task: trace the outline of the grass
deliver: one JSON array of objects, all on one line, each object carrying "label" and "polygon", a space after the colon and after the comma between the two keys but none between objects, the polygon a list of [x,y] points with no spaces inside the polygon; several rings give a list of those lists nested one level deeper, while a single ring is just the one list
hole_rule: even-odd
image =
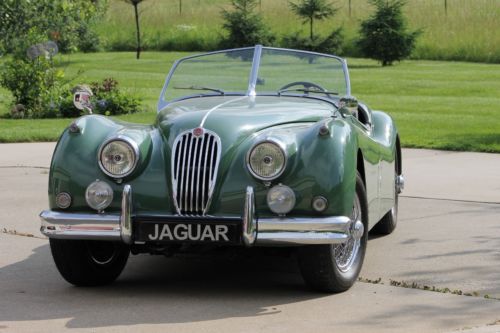
[{"label": "grass", "polygon": [[[404,9],[411,30],[421,29],[423,33],[419,39],[413,57],[417,59],[454,60],[500,63],[500,8],[498,0],[448,0],[448,9],[445,15],[444,0],[413,0],[408,2]],[[220,13],[223,8],[229,8],[230,0],[181,0],[183,11],[179,13],[179,1],[149,0],[144,2],[139,6],[141,13],[141,25],[144,48],[152,50],[184,50],[188,51],[216,49],[219,38],[224,32],[220,30],[222,22]],[[106,49],[119,50],[135,50],[135,29],[132,6],[117,0],[111,0],[109,9],[105,18],[97,27]],[[353,55],[352,41],[357,38],[360,21],[369,16],[374,10],[367,0],[351,0],[351,16],[349,16],[349,0],[335,0],[334,4],[339,10],[335,18],[316,23],[317,33],[327,34],[334,28],[343,26],[348,44],[347,55]],[[266,22],[279,37],[300,30],[307,31],[299,19],[290,11],[287,0],[261,0],[260,10]]]},{"label": "grass", "polygon": [[[391,67],[379,67],[375,61],[355,58],[349,60],[353,94],[373,108],[386,111],[394,117],[401,133],[402,144],[406,147],[432,148],[439,149],[493,152],[500,153],[500,80],[500,65],[457,62],[429,61],[405,61]],[[113,53],[79,54],[64,56],[63,61],[68,77],[76,75],[79,69],[85,70],[73,82],[78,83],[89,82],[111,76],[118,80],[121,88],[128,92],[143,96],[148,112],[118,117],[127,121],[145,123],[152,123],[155,118],[156,101],[163,83],[164,78],[174,60],[188,53],[172,53],[146,52],[141,60],[135,60],[133,53]],[[64,128],[70,123],[71,119],[22,120],[0,119],[0,142],[45,141],[56,140]],[[4,91],[0,91],[0,114],[7,112],[7,106],[10,96]]]}]

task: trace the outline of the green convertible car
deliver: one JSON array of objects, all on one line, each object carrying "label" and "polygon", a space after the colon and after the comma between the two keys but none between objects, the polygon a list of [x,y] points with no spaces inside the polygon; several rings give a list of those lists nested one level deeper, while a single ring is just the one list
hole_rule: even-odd
[{"label": "green convertible car", "polygon": [[[373,111],[352,97],[346,60],[335,56],[302,51],[258,46],[220,51],[186,57],[176,62],[168,75],[159,99],[157,120],[153,125],[133,124],[98,115],[86,115],[74,121],[60,137],[52,159],[49,178],[49,209],[41,213],[41,232],[48,237],[56,266],[66,280],[75,285],[100,285],[114,281],[123,270],[130,253],[172,254],[210,250],[237,251],[244,247],[286,247],[296,258],[304,279],[313,289],[329,292],[346,291],[356,280],[364,260],[369,229],[388,235],[396,227],[399,195],[404,185],[399,134],[391,117],[380,111]],[[75,105],[91,107],[93,100],[83,93],[75,97]]]}]

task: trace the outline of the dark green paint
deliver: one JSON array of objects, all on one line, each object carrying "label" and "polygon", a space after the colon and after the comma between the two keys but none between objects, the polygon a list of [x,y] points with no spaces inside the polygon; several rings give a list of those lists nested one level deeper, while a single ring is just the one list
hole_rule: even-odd
[{"label": "dark green paint", "polygon": [[[57,209],[54,202],[55,195],[63,190],[72,194],[74,204],[67,210],[77,212],[92,211],[86,204],[84,196],[86,187],[97,179],[105,180],[114,188],[114,200],[106,212],[119,212],[121,195],[124,184],[132,185],[134,211],[138,214],[175,214],[171,193],[171,147],[175,138],[183,131],[198,127],[204,121],[203,127],[219,134],[222,144],[222,152],[217,181],[210,211],[211,215],[238,216],[242,214],[246,186],[254,187],[258,216],[273,216],[266,204],[267,187],[248,172],[245,159],[249,150],[258,140],[269,137],[275,138],[285,143],[288,157],[286,171],[272,185],[280,183],[290,186],[297,195],[296,208],[288,215],[299,216],[319,215],[311,209],[311,199],[319,194],[329,199],[329,207],[322,215],[350,215],[353,200],[358,149],[363,153],[366,173],[368,193],[377,193],[373,198],[371,217],[376,220],[383,214],[389,201],[378,198],[378,190],[369,189],[373,170],[379,170],[381,163],[385,161],[389,168],[394,162],[396,130],[390,117],[380,112],[373,112],[374,129],[370,132],[351,116],[341,116],[334,105],[320,99],[296,97],[260,96],[255,97],[243,96],[217,96],[183,100],[170,105],[160,112],[154,125],[139,125],[115,121],[101,116],[85,116],[76,121],[82,133],[63,132],[52,159],[49,183],[50,209]],[[140,145],[140,161],[136,171],[119,183],[102,173],[98,165],[97,155],[99,148],[104,141],[116,135],[128,136]],[[319,128],[324,124],[330,129],[329,135],[319,136]]]}]

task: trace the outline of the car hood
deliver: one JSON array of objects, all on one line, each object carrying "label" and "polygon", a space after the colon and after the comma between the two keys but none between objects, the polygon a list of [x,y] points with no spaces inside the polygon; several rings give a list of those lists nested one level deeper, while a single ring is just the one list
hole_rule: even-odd
[{"label": "car hood", "polygon": [[314,98],[275,96],[214,96],[187,99],[173,103],[168,106],[159,113],[157,123],[168,142],[172,144],[176,136],[186,130],[201,127],[214,132],[220,136],[223,143],[236,143],[252,134],[267,128],[284,124],[314,122],[332,116],[336,109],[331,103]]}]

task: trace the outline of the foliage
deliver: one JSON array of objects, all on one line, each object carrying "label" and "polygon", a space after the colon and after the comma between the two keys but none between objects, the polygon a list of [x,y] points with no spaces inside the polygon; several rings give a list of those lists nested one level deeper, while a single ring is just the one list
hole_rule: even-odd
[{"label": "foliage", "polygon": [[252,46],[257,44],[272,45],[275,40],[275,36],[270,31],[263,21],[262,17],[259,13],[255,13],[255,8],[257,4],[257,0],[232,0],[231,2],[233,9],[232,11],[224,10],[222,12],[222,16],[224,20],[223,27],[229,34],[221,40],[221,46],[224,48],[228,48],[248,46]]},{"label": "foliage", "polygon": [[25,59],[14,59],[6,61],[0,73],[0,84],[10,90],[14,98],[15,105],[12,109],[12,117],[22,117],[37,118],[46,117],[56,113],[55,110],[57,101],[61,92],[64,88],[64,71],[54,68],[53,64],[53,60],[49,58],[40,57],[32,61]]},{"label": "foliage", "polygon": [[300,17],[304,20],[303,24],[309,22],[310,28],[310,34],[309,34],[311,42],[312,43],[314,39],[314,20],[323,20],[335,15],[338,9],[333,7],[331,3],[327,2],[327,0],[300,0],[298,4],[291,2],[289,4],[291,9],[293,13]]},{"label": "foliage", "polygon": [[301,37],[299,33],[292,34],[283,38],[283,42],[284,46],[288,48],[306,50],[323,53],[332,54],[342,54],[343,48],[343,28],[338,28],[333,31],[325,39],[319,36],[315,36],[311,39],[306,37]]},{"label": "foliage", "polygon": [[50,39],[58,43],[60,51],[67,52],[78,50],[88,51],[97,50],[98,46],[97,34],[92,30],[98,20],[104,13],[107,6],[107,0],[39,0],[35,1],[23,0],[1,0],[0,5],[0,51],[9,53],[24,52],[26,48],[24,38],[34,31],[43,36],[45,40]]},{"label": "foliage", "polygon": [[[141,100],[138,98],[121,92],[118,87],[118,81],[112,78],[106,78],[101,82],[92,82],[90,86],[93,93],[93,96],[91,100],[93,107],[93,113],[97,114],[108,115],[106,116],[115,115],[130,114],[140,111],[141,107]],[[67,90],[64,98],[59,105],[59,115],[63,117],[76,117],[80,116],[82,111],[75,108],[73,104],[73,93],[75,89]]]},{"label": "foliage", "polygon": [[322,37],[314,33],[314,20],[323,20],[332,16],[334,16],[338,9],[333,7],[333,5],[325,0],[300,0],[300,3],[289,3],[291,10],[298,16],[303,19],[304,24],[309,22],[309,38],[301,37],[299,32],[283,37],[283,43],[285,47],[333,54],[338,54],[342,53],[342,49],[344,37],[342,28],[334,29],[330,34],[325,37]]},{"label": "foliage", "polygon": [[366,20],[362,22],[360,32],[361,36],[357,43],[363,55],[377,60],[382,63],[382,66],[392,65],[393,61],[399,61],[409,57],[415,46],[416,40],[421,31],[407,31],[406,24],[406,20],[402,12],[402,8],[405,4],[405,0],[369,0],[376,8],[376,12]]}]

